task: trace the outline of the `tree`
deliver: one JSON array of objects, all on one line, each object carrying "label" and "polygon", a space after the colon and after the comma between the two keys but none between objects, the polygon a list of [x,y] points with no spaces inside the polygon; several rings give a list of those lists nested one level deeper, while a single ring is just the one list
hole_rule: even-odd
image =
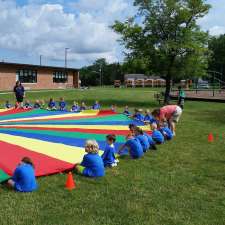
[{"label": "tree", "polygon": [[[96,86],[100,84],[100,83],[104,85],[112,85],[114,84],[114,80],[123,80],[122,66],[118,63],[116,63],[108,64],[104,58],[99,58],[101,59],[98,59],[91,65],[80,69],[80,77],[82,85],[87,86]],[[100,81],[101,78],[101,83]]]},{"label": "tree", "polygon": [[125,74],[126,73],[134,73],[138,74],[139,73],[148,75],[150,74],[149,67],[150,69],[149,61],[147,60],[142,59],[144,58],[138,59],[140,58],[135,58],[129,57],[131,58],[127,58],[124,63],[123,62],[122,68]]},{"label": "tree", "polygon": [[208,33],[201,31],[199,26],[197,24],[197,20],[205,16],[208,12],[210,8],[210,4],[205,4],[205,0],[135,0],[134,4],[138,9],[138,14],[124,22],[115,21],[114,25],[112,27],[115,31],[121,35],[121,42],[128,51],[127,57],[130,57],[148,60],[152,70],[166,77],[165,103],[169,103],[169,98],[171,86],[171,80],[179,74],[191,76],[198,74],[204,74],[207,67]]},{"label": "tree", "polygon": [[[212,55],[211,59],[209,62],[209,70],[214,71],[216,71],[222,74],[225,72],[225,35],[221,35],[218,37],[212,37],[209,42],[209,48],[212,53],[211,55]],[[224,75],[222,76],[224,77],[220,76],[218,78],[223,80],[224,81],[225,81],[225,77]]]}]

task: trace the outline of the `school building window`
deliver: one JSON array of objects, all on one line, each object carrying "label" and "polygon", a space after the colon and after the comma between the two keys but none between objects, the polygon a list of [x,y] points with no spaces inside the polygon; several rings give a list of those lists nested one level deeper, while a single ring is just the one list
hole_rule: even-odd
[{"label": "school building window", "polygon": [[67,72],[61,71],[54,71],[53,74],[53,82],[56,83],[66,83],[68,79],[68,75]]},{"label": "school building window", "polygon": [[21,70],[17,70],[16,73],[17,80],[18,80],[22,83],[36,83],[37,81],[37,70],[25,69],[19,69]]}]

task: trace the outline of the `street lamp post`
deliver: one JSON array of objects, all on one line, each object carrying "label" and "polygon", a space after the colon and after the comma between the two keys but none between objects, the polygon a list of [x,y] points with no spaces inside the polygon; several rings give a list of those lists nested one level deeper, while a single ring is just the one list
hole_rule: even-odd
[{"label": "street lamp post", "polygon": [[102,69],[102,65],[100,65],[99,71],[90,71],[97,74],[99,74],[99,84],[101,87],[103,82]]},{"label": "street lamp post", "polygon": [[40,67],[42,64],[42,55],[40,55]]},{"label": "street lamp post", "polygon": [[65,48],[65,68],[67,68],[67,52],[69,48]]},{"label": "street lamp post", "polygon": [[100,88],[102,85],[102,71],[101,64],[99,69],[100,79]]}]

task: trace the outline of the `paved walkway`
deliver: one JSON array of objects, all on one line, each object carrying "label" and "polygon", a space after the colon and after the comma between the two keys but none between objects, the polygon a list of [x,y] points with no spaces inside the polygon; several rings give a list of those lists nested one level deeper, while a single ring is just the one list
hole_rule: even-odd
[{"label": "paved walkway", "polygon": [[[185,91],[186,95],[186,99],[193,100],[211,101],[218,101],[225,102],[225,90],[220,90],[222,91],[215,90],[213,94],[213,90],[193,90],[190,91],[188,90]],[[170,93],[173,98],[177,98],[178,91],[177,93],[177,91],[174,91]]]}]

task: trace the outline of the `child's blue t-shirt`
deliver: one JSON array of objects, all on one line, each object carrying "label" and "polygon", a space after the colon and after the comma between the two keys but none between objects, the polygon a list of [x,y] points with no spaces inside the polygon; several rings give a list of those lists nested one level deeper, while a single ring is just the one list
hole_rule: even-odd
[{"label": "child's blue t-shirt", "polygon": [[164,141],[164,137],[160,131],[158,130],[154,130],[152,133],[152,137],[155,142],[158,143],[163,143]]},{"label": "child's blue t-shirt", "polygon": [[83,157],[83,161],[81,162],[81,166],[84,166],[85,168],[82,174],[85,176],[92,177],[100,177],[105,175],[105,173],[104,164],[102,159],[98,154],[88,153]]},{"label": "child's blue t-shirt", "polygon": [[80,107],[77,105],[73,105],[72,107],[72,111],[77,112],[81,111],[80,110]]},{"label": "child's blue t-shirt", "polygon": [[139,134],[139,135],[136,136],[136,137],[140,142],[144,152],[145,152],[149,149],[150,145],[149,146],[148,138],[144,135]]},{"label": "child's blue t-shirt", "polygon": [[167,127],[164,127],[160,129],[161,131],[162,132],[166,134],[166,138],[167,140],[171,140],[173,137],[173,132],[171,131],[172,130]]},{"label": "child's blue t-shirt", "polygon": [[152,117],[152,116],[147,114],[146,116],[145,114],[144,120],[145,122],[149,122],[150,124],[155,123],[156,123],[156,119],[155,121],[154,117]]},{"label": "child's blue t-shirt", "polygon": [[66,102],[64,101],[60,101],[59,104],[60,109],[65,109],[66,105]]},{"label": "child's blue t-shirt", "polygon": [[23,165],[19,165],[14,172],[12,179],[15,183],[15,187],[14,187],[16,191],[23,192],[31,192],[37,189],[37,185],[35,177],[34,169],[31,165],[27,164],[21,164]]},{"label": "child's blue t-shirt", "polygon": [[101,157],[102,157],[103,162],[105,167],[108,166],[109,166],[114,163],[115,163],[115,148],[113,144],[111,145],[107,144],[105,148],[104,152]]},{"label": "child's blue t-shirt", "polygon": [[51,101],[50,103],[49,101],[48,107],[51,108],[55,107],[56,105],[57,104],[53,101]]},{"label": "child's blue t-shirt", "polygon": [[149,148],[151,148],[151,146],[155,145],[155,143],[152,137],[153,136],[148,135],[150,134],[145,133],[143,134],[147,137],[149,144]]},{"label": "child's blue t-shirt", "polygon": [[85,110],[88,109],[84,106],[81,106],[80,109],[81,110]]},{"label": "child's blue t-shirt", "polygon": [[134,115],[134,119],[142,121],[144,121],[144,115],[140,113],[137,113]]},{"label": "child's blue t-shirt", "polygon": [[130,156],[133,158],[139,158],[143,156],[143,149],[141,145],[141,144],[138,139],[134,138],[135,139],[130,139],[124,144],[130,148]]},{"label": "child's blue t-shirt", "polygon": [[96,102],[92,107],[93,110],[99,110],[100,108],[100,104],[96,104]]}]

